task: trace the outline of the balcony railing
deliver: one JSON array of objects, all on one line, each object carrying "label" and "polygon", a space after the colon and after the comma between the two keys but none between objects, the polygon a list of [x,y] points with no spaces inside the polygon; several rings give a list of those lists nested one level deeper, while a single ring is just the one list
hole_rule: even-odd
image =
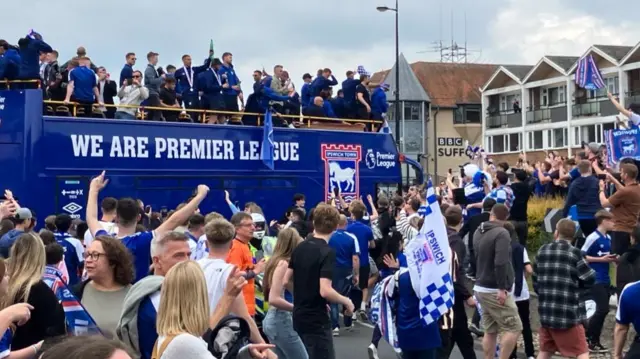
[{"label": "balcony railing", "polygon": [[598,98],[594,101],[590,101],[582,104],[574,104],[572,108],[572,116],[575,118],[589,117],[604,116],[609,116],[613,115],[618,114],[618,111],[608,98]]},{"label": "balcony railing", "polygon": [[533,124],[549,122],[555,123],[556,122],[562,122],[567,120],[567,106],[554,106],[556,107],[534,109],[527,112],[527,124]]},{"label": "balcony railing", "polygon": [[487,118],[487,129],[504,128],[513,128],[522,126],[522,113],[492,113]]},{"label": "balcony railing", "polygon": [[640,103],[640,90],[634,90],[627,92],[625,95],[625,104],[627,107],[631,104],[634,103]]}]

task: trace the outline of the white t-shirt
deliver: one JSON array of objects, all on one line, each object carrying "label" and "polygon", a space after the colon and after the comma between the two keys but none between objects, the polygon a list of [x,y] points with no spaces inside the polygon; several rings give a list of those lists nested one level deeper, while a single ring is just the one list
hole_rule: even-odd
[{"label": "white t-shirt", "polygon": [[231,272],[233,266],[221,259],[202,258],[198,262],[204,273],[205,279],[206,281],[210,307],[210,311],[212,314],[224,292],[226,287],[226,282]]},{"label": "white t-shirt", "polygon": [[[514,295],[514,299],[516,302],[521,301],[529,300],[530,298],[530,294],[527,282],[526,281],[526,270],[524,270],[523,275],[523,283],[521,292],[519,297]],[[523,254],[523,262],[524,266],[525,266],[530,264],[530,260],[526,249],[524,249]],[[515,291],[515,283],[514,286],[512,290],[512,295]]]},{"label": "white t-shirt", "polygon": [[[167,346],[160,358],[163,359],[180,359],[184,358],[195,359],[215,359],[215,357],[208,351],[207,344],[202,338],[194,336],[190,334],[183,333],[175,337]],[[161,347],[162,343],[166,340],[166,336],[158,336],[157,343],[158,347]]]},{"label": "white t-shirt", "polygon": [[[117,225],[116,223],[99,221],[99,223],[106,232],[113,235],[117,235],[118,229]],[[92,235],[90,230],[87,230],[84,235],[84,245],[87,249],[95,237]]]},{"label": "white t-shirt", "polygon": [[68,241],[68,242],[72,244],[76,251],[77,256],[80,263],[84,262],[84,252],[85,248],[80,240],[74,237],[69,236],[64,239]]}]

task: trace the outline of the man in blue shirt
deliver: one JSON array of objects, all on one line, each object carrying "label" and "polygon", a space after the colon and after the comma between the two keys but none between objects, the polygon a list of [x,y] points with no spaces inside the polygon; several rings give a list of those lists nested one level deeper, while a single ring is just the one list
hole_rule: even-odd
[{"label": "man in blue shirt", "polygon": [[352,71],[347,71],[346,74],[347,79],[342,82],[342,89],[344,93],[345,106],[348,110],[349,118],[355,118],[357,109],[356,102],[356,87],[360,84],[360,80],[355,78],[355,73]]},{"label": "man in blue shirt", "polygon": [[596,282],[591,289],[592,297],[596,304],[596,312],[590,319],[586,334],[588,344],[590,352],[606,352],[608,351],[600,342],[600,337],[605,319],[609,311],[610,288],[611,284],[609,273],[610,263],[615,262],[618,256],[611,253],[611,239],[607,233],[613,229],[613,215],[609,212],[605,210],[600,210],[595,215],[597,229],[587,237],[583,246],[582,251],[591,268],[595,271]]},{"label": "man in blue shirt", "polygon": [[[614,334],[614,359],[623,359],[622,351],[625,346],[630,323],[637,333],[640,329],[640,282],[634,282],[625,286],[620,296],[616,316],[616,322]],[[629,359],[640,357],[640,339],[637,334],[635,339],[629,350],[624,358]]]},{"label": "man in blue shirt", "polygon": [[133,67],[135,64],[137,59],[135,53],[131,52],[126,54],[126,62],[121,71],[118,86],[123,86],[124,82],[133,78]]},{"label": "man in blue shirt", "polygon": [[[336,251],[336,266],[334,270],[332,284],[334,289],[342,295],[348,296],[352,285],[358,285],[359,263],[359,254],[360,252],[357,238],[352,234],[345,231],[348,221],[346,215],[340,215],[340,220],[338,223],[338,228],[332,235],[329,241],[328,245]],[[333,334],[334,336],[338,336],[340,331],[339,320],[339,305],[334,303],[330,303]],[[352,328],[352,318],[344,315],[345,327],[348,330]]]},{"label": "man in blue shirt", "polygon": [[356,200],[350,203],[349,210],[353,222],[347,226],[346,231],[356,236],[360,250],[359,261],[360,263],[358,279],[358,286],[361,291],[352,291],[355,308],[359,308],[358,313],[359,318],[364,321],[367,317],[365,312],[366,308],[366,298],[368,298],[368,281],[370,273],[369,258],[369,247],[373,247],[374,239],[372,228],[363,223],[363,218],[366,212],[366,207],[362,201]]},{"label": "man in blue shirt", "polygon": [[310,105],[312,100],[310,85],[311,87],[312,78],[310,74],[309,73],[305,73],[302,78],[304,83],[304,84],[301,89],[301,104],[303,109]]},{"label": "man in blue shirt", "polygon": [[55,224],[57,230],[54,234],[57,243],[61,245],[64,251],[64,259],[68,272],[69,278],[68,285],[72,286],[76,285],[80,280],[80,275],[82,272],[84,261],[84,248],[82,244],[78,239],[71,236],[68,232],[72,224],[72,218],[67,214],[61,214],[57,216],[56,215]]},{"label": "man in blue shirt", "polygon": [[397,303],[397,311],[396,322],[398,345],[403,353],[403,358],[408,359],[436,359],[437,350],[442,346],[438,321],[432,323],[427,325],[419,314],[420,312],[420,299],[414,290],[411,281],[409,270],[403,270],[398,277],[398,289],[396,297]]},{"label": "man in blue shirt", "polygon": [[[99,91],[97,85],[97,75],[89,68],[91,63],[89,58],[84,57],[79,59],[79,66],[69,71],[69,82],[67,86],[67,94],[64,102],[68,104],[72,102],[76,102],[80,104],[79,108],[84,110],[84,117],[91,117],[94,102],[99,98]],[[99,106],[104,106],[103,101],[98,101]]]},{"label": "man in blue shirt", "polygon": [[179,96],[184,104],[186,109],[197,109],[200,107],[200,103],[198,93],[197,79],[199,74],[209,69],[211,61],[210,56],[206,59],[203,65],[199,66],[192,66],[192,59],[190,55],[182,55],[183,67],[177,70],[174,75],[178,83],[178,87],[180,90]]},{"label": "man in blue shirt", "polygon": [[239,80],[236,74],[232,63],[233,57],[232,53],[228,52],[225,52],[222,57],[222,65],[218,71],[223,83],[222,87],[222,92],[224,104],[224,110],[231,112],[238,112],[238,100],[242,93]]},{"label": "man in blue shirt", "polygon": [[[193,214],[209,192],[209,188],[205,185],[198,185],[197,194],[182,208],[176,211],[172,216],[168,218],[154,231],[136,232],[136,226],[141,217],[140,208],[135,200],[131,198],[119,199],[116,211],[117,215],[118,236],[134,257],[135,275],[134,283],[148,275],[151,262],[151,242],[156,237],[160,237],[184,223]],[[105,171],[91,181],[88,198],[86,217],[88,228],[94,236],[109,235],[102,227],[98,219],[98,195],[108,182],[105,178]]]},{"label": "man in blue shirt", "polygon": [[31,227],[33,220],[33,216],[30,210],[27,208],[22,207],[17,210],[13,217],[15,228],[6,233],[0,240],[0,255],[4,258],[9,258],[11,248],[15,241]]}]

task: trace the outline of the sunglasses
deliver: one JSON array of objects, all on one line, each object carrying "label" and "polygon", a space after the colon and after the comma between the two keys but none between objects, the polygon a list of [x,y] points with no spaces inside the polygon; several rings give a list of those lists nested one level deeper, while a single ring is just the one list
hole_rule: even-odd
[{"label": "sunglasses", "polygon": [[131,77],[135,78],[139,78],[142,76],[137,75],[135,75]]}]

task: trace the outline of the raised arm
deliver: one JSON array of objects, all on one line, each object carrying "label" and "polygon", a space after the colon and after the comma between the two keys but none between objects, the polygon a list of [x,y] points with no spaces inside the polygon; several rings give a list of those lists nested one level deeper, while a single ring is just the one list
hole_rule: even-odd
[{"label": "raised arm", "polygon": [[185,206],[181,209],[177,211],[170,217],[164,222],[155,230],[156,236],[162,236],[164,233],[172,231],[176,228],[181,224],[187,221],[190,216],[197,210],[199,205],[204,199],[207,195],[209,191],[209,187],[205,185],[199,185],[197,189],[197,193],[195,197]]},{"label": "raised arm", "polygon": [[86,222],[91,234],[95,237],[98,231],[102,230],[102,227],[99,222],[98,217],[98,197],[99,193],[108,183],[108,179],[105,179],[106,172],[104,170],[100,175],[96,177],[91,181],[90,186],[88,197],[86,212]]}]

